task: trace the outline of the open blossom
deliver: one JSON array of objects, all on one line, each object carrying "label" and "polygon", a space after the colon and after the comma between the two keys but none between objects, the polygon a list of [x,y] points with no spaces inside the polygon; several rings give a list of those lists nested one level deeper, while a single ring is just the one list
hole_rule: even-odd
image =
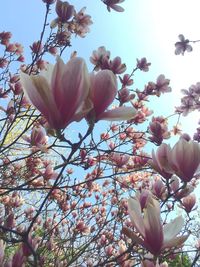
[{"label": "open blossom", "polygon": [[113,160],[114,162],[115,163],[117,167],[121,168],[123,166],[127,164],[130,158],[129,156],[122,153],[112,153],[111,158],[112,162]]},{"label": "open blossom", "polygon": [[110,57],[110,51],[107,51],[105,47],[103,46],[100,47],[96,50],[94,50],[91,57],[90,58],[90,62],[95,65],[95,70],[99,70],[103,64],[103,62],[107,60],[108,61]]},{"label": "open blossom", "polygon": [[185,38],[181,33],[178,37],[180,41],[176,42],[175,45],[176,49],[175,50],[175,54],[177,55],[181,54],[184,55],[185,51],[190,52],[194,49],[191,47],[193,46],[189,45],[189,41],[190,40],[186,39]]},{"label": "open blossom", "polygon": [[63,129],[72,121],[75,114],[78,110],[88,95],[89,89],[89,77],[86,65],[83,59],[79,58],[73,58],[65,65],[62,59],[58,58],[57,63],[53,67],[50,63],[46,70],[41,71],[39,75],[28,75],[21,72],[20,77],[21,81],[24,91],[32,104],[41,112],[48,122],[50,126],[55,129]]},{"label": "open blossom", "polygon": [[104,4],[108,5],[107,6],[108,11],[110,12],[111,10],[112,9],[118,12],[123,12],[124,10],[125,9],[120,6],[117,4],[124,2],[124,0],[103,0]]},{"label": "open blossom", "polygon": [[90,120],[98,121],[99,120],[126,120],[130,119],[134,117],[136,113],[136,109],[133,107],[126,107],[122,106],[111,110],[105,111],[108,107],[114,100],[116,96],[117,92],[117,83],[116,78],[112,71],[108,70],[102,70],[95,74],[93,72],[90,77],[91,84],[89,97],[90,97],[92,108],[90,112],[87,117],[89,121]]},{"label": "open blossom", "polygon": [[181,180],[185,182],[189,182],[194,176],[198,170],[198,169],[200,165],[200,145],[196,142],[192,140],[188,141],[182,138],[180,138],[180,139],[175,145],[171,151],[171,152],[168,158],[169,162],[170,165],[174,172]]},{"label": "open blossom", "polygon": [[148,63],[146,58],[142,58],[140,59],[141,60],[137,59],[137,68],[141,70],[141,71],[148,72],[149,71],[149,67],[151,64],[152,63]]},{"label": "open blossom", "polygon": [[172,174],[176,174],[181,180],[185,182],[189,182],[199,170],[200,162],[200,145],[196,142],[192,140],[188,141],[181,137],[172,149],[171,149],[169,145],[163,144],[158,148],[156,154],[153,150],[152,157],[152,161],[149,162],[154,169],[165,178],[167,179],[171,178]]},{"label": "open blossom", "polygon": [[68,2],[63,2],[59,0],[57,0],[56,5],[56,12],[58,16],[58,17],[51,22],[51,28],[53,28],[61,24],[65,23],[69,22],[68,21],[73,15],[75,11],[74,8],[74,6],[69,4]]},{"label": "open blossom", "polygon": [[166,77],[162,74],[158,76],[156,84],[156,89],[155,89],[157,97],[158,95],[159,97],[161,93],[171,92],[172,88],[171,90],[171,87],[169,87],[170,80],[165,78]]},{"label": "open blossom", "polygon": [[177,237],[177,235],[181,230],[184,224],[184,221],[181,215],[169,223],[163,226],[161,222],[161,214],[159,202],[152,198],[149,198],[144,211],[144,216],[142,216],[141,207],[139,202],[136,197],[128,200],[128,209],[132,224],[133,224],[136,230],[140,235],[140,237],[134,232],[128,228],[124,227],[122,232],[130,238],[136,243],[141,245],[149,251],[154,255],[158,256],[163,250],[167,248],[178,247],[183,244],[188,237],[188,235],[182,236]]},{"label": "open blossom", "polygon": [[153,117],[151,123],[150,121],[148,129],[149,133],[153,136],[150,136],[150,140],[155,143],[159,145],[162,143],[163,139],[168,139],[170,136],[170,132],[168,131],[167,122],[164,118],[160,117],[156,117],[156,118]]},{"label": "open blossom", "polygon": [[74,32],[81,37],[85,37],[86,33],[90,31],[89,28],[89,26],[93,23],[90,15],[85,14],[86,7],[84,7],[77,13],[75,13],[73,20],[73,22]]}]

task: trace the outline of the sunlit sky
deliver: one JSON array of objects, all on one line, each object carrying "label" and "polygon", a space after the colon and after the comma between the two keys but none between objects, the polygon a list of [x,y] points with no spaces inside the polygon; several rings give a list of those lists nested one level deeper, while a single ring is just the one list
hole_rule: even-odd
[{"label": "sunlit sky", "polygon": [[[177,36],[181,33],[190,40],[200,39],[200,33],[199,29],[200,21],[199,13],[200,7],[200,0],[126,0],[120,5],[125,8],[125,12],[121,13],[113,11],[111,13],[107,12],[106,8],[100,0],[71,0],[67,1],[75,5],[77,10],[85,6],[87,7],[87,13],[91,15],[94,23],[91,27],[91,31],[85,39],[78,38],[72,42],[72,47],[63,56],[63,60],[67,60],[72,51],[76,50],[79,56],[83,57],[88,61],[92,51],[103,45],[110,51],[112,56],[120,56],[127,65],[127,72],[131,72],[132,68],[135,66],[136,58],[146,57],[148,61],[152,63],[149,73],[137,73],[134,78],[135,84],[135,88],[143,89],[144,84],[151,80],[154,82],[159,74],[163,74],[171,80],[171,85],[173,93],[165,96],[153,102],[153,107],[155,111],[155,115],[160,115],[162,110],[169,115],[173,113],[174,107],[179,105],[181,95],[180,90],[184,88],[187,89],[190,85],[200,81],[200,70],[199,66],[200,58],[200,43],[193,45],[194,51],[183,56],[175,56],[174,51],[174,43],[178,40]],[[33,42],[39,39],[41,29],[45,11],[45,4],[40,0],[8,0],[6,1],[1,1],[0,31],[12,31],[14,41],[24,44],[26,56],[30,52],[29,47]],[[191,133],[195,131],[199,117],[197,113],[189,116],[183,124],[184,131]],[[47,58],[54,63],[55,59],[53,57]],[[51,19],[56,18],[52,14]]]}]

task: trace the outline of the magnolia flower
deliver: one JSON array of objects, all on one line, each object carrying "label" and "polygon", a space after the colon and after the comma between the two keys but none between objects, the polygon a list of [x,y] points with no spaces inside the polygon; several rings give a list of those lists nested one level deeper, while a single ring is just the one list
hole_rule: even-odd
[{"label": "magnolia flower", "polygon": [[182,205],[186,212],[189,213],[192,211],[196,203],[196,196],[194,194],[190,194],[192,195],[189,195],[186,197],[182,199]]},{"label": "magnolia flower", "polygon": [[189,45],[189,41],[190,40],[186,39],[185,38],[181,33],[178,37],[180,41],[175,43],[175,48],[176,46],[175,53],[177,55],[182,54],[183,56],[185,51],[190,52],[194,49],[191,47],[193,46]]},{"label": "magnolia flower", "polygon": [[89,92],[89,77],[86,65],[82,58],[72,58],[66,65],[58,56],[55,66],[49,64],[46,70],[41,71],[39,75],[28,75],[22,72],[20,73],[20,77],[23,88],[26,95],[29,99],[32,104],[39,110],[46,119],[50,126],[55,129],[64,129],[69,123],[73,121],[76,113],[87,97]]},{"label": "magnolia flower", "polygon": [[152,167],[160,174],[167,179],[171,178],[172,174],[176,174],[183,182],[189,182],[194,176],[197,173],[200,166],[200,145],[196,142],[192,140],[188,141],[181,137],[172,149],[171,149],[169,145],[163,144],[158,148],[156,154],[153,150],[152,155],[152,161],[149,162]]},{"label": "magnolia flower", "polygon": [[122,106],[111,110],[105,111],[108,107],[114,100],[117,93],[117,82],[116,77],[111,70],[103,70],[101,71],[100,71],[96,74],[92,73],[90,77],[91,84],[89,97],[91,101],[92,107],[91,111],[90,112],[87,117],[90,121],[90,119],[94,119],[95,121],[102,120],[102,119],[114,121],[121,120],[128,120],[133,118],[136,114],[136,109],[133,107],[126,107]]},{"label": "magnolia flower", "polygon": [[160,216],[161,214],[159,202],[152,198],[152,197],[148,199],[148,204],[147,202],[146,207],[144,210],[144,216],[142,216],[141,207],[138,199],[136,197],[128,200],[128,209],[132,224],[133,224],[136,230],[140,235],[139,237],[136,233],[125,227],[124,227],[123,231],[128,237],[132,239],[133,242],[139,244],[148,250],[154,255],[159,255],[163,250],[167,248],[176,247],[182,245],[188,237],[188,235],[182,236],[177,237],[177,235],[181,230],[184,223],[182,216],[179,216],[168,224],[162,225]]},{"label": "magnolia flower", "polygon": [[194,176],[198,170],[198,169],[200,165],[200,145],[196,142],[192,140],[188,141],[187,142],[184,138],[180,138],[180,140],[176,143],[171,152],[168,156],[169,163],[171,167],[174,171],[177,176],[183,181],[185,182],[189,182]]},{"label": "magnolia flower", "polygon": [[152,151],[152,160],[149,161],[149,163],[152,167],[155,170],[162,176],[167,179],[171,178],[173,173],[173,171],[170,166],[168,160],[169,155],[171,151],[171,149],[169,145],[163,143],[163,144],[160,145],[156,152]]}]

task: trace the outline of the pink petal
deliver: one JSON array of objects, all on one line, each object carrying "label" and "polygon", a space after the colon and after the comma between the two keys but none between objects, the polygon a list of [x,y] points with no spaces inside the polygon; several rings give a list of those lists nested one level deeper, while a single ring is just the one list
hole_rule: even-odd
[{"label": "pink petal", "polygon": [[169,223],[167,224],[163,227],[164,237],[164,243],[167,242],[168,242],[172,239],[176,237],[177,235],[181,230],[184,224],[184,221],[182,216],[179,216],[173,220]]},{"label": "pink petal", "polygon": [[[67,64],[63,66],[63,64],[58,62],[57,67],[55,70],[55,76],[52,90],[56,100],[56,104],[58,108],[62,118],[64,124],[69,123],[74,115],[88,95],[89,91],[89,77],[86,65],[83,59],[74,57]],[[61,67],[65,67],[62,72]]]},{"label": "pink petal", "polygon": [[54,111],[55,116],[57,116],[57,111],[55,105],[55,103],[50,92],[49,85],[47,81],[44,77],[37,75],[39,76],[30,76],[26,74],[21,72],[20,75],[20,80],[22,84],[23,88],[24,91],[27,97],[34,106],[48,119],[49,119],[50,115],[52,109],[56,109]]},{"label": "pink petal", "polygon": [[109,70],[102,70],[95,75],[91,73],[91,85],[90,96],[94,106],[94,110],[97,121],[98,120],[100,115],[102,114],[113,101],[117,93],[117,83],[115,75]]},{"label": "pink petal", "polygon": [[144,224],[141,211],[141,207],[139,202],[138,199],[133,198],[129,198],[131,199],[128,199],[128,208],[129,214],[131,221],[132,222],[134,226],[140,234],[144,237],[145,233]]},{"label": "pink petal", "polygon": [[163,244],[163,230],[161,222],[160,213],[160,209],[159,202],[155,200],[153,198],[148,202],[147,207],[144,212],[144,218],[145,234],[145,238],[144,243],[145,241],[146,246],[151,253],[155,255],[159,254]]},{"label": "pink petal", "polygon": [[187,239],[189,237],[189,233],[188,235],[180,236],[181,237],[176,237],[170,240],[165,242],[163,246],[163,249],[167,248],[178,247],[182,245]]},{"label": "pink petal", "polygon": [[124,10],[125,9],[120,6],[114,4],[114,5],[109,6],[114,10],[118,12],[123,12]]},{"label": "pink petal", "polygon": [[133,117],[137,114],[137,110],[133,107],[126,107],[122,106],[122,107],[115,108],[115,109],[104,112],[99,116],[99,120],[106,120],[113,121],[128,120],[133,119]]}]

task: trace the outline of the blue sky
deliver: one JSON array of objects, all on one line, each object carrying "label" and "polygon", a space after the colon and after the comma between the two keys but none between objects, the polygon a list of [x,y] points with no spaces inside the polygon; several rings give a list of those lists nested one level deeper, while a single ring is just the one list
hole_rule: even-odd
[{"label": "blue sky", "polygon": [[[68,57],[73,50],[78,51],[78,55],[84,57],[87,61],[93,50],[103,45],[110,51],[112,56],[121,56],[123,62],[126,62],[128,69],[126,70],[130,73],[136,62],[136,58],[146,57],[152,64],[149,73],[137,73],[135,77],[135,88],[143,88],[144,84],[150,80],[154,81],[159,74],[163,74],[171,80],[171,85],[174,92],[159,99],[154,100],[153,105],[155,111],[155,115],[159,115],[161,110],[168,114],[173,113],[173,106],[179,104],[180,93],[180,89],[187,88],[192,84],[200,81],[199,61],[200,57],[200,45],[196,44],[192,53],[187,54],[183,57],[174,55],[174,44],[177,40],[178,34],[182,33],[187,37],[193,39],[200,39],[199,29],[200,21],[199,15],[200,5],[199,0],[191,0],[190,3],[186,0],[127,0],[121,5],[125,8],[125,12],[121,13],[113,11],[111,13],[107,12],[106,8],[100,0],[71,0],[70,3],[75,5],[77,10],[84,6],[87,6],[87,13],[91,15],[94,23],[91,27],[91,31],[85,39],[78,38],[72,43],[73,47],[68,50],[63,56],[63,59],[67,61]],[[40,0],[34,0],[30,1],[24,0],[8,0],[1,3],[0,31],[11,31],[13,34],[13,41],[21,42],[24,45],[26,54],[30,53],[28,47],[34,41],[38,40],[41,28],[45,10],[45,4]],[[197,124],[198,118],[197,114],[193,114],[186,119],[183,127],[190,132],[194,132]],[[48,59],[54,63],[54,57]]]}]

